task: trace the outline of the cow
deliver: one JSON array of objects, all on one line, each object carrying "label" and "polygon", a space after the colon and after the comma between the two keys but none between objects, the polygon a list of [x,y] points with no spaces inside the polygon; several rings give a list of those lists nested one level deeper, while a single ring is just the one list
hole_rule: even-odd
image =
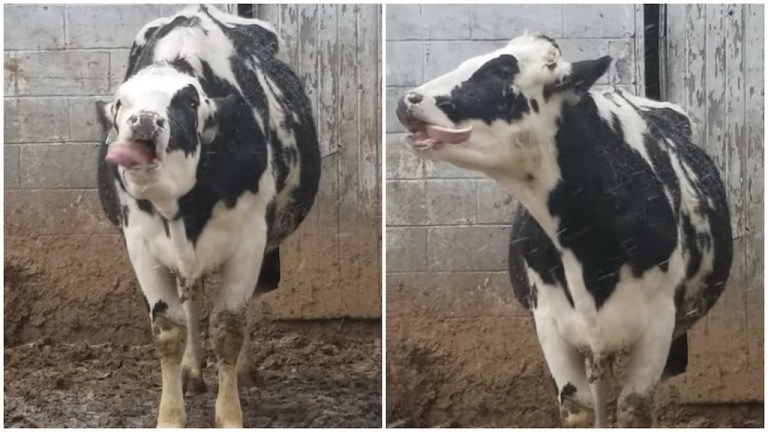
[{"label": "cow", "polygon": [[733,246],[729,213],[723,184],[712,160],[693,143],[689,118],[679,106],[634,96],[618,89],[602,93],[592,88],[613,61],[609,56],[571,63],[562,58],[557,41],[540,34],[528,34],[511,40],[505,47],[464,61],[459,67],[406,93],[397,101],[396,117],[411,132],[407,140],[420,156],[486,174],[513,196],[521,205],[513,223],[509,251],[509,271],[513,290],[520,303],[531,311],[541,349],[557,388],[562,425],[576,427],[607,426],[607,391],[613,366],[621,366],[622,374],[614,374],[620,387],[616,419],[621,427],[647,427],[653,424],[653,396],[660,377],[682,373],[687,363],[687,330],[711,308],[724,289],[731,266]]},{"label": "cow", "polygon": [[216,427],[242,427],[243,417],[238,394],[238,376],[247,372],[246,310],[253,296],[276,289],[280,278],[280,243],[296,229],[312,207],[319,183],[320,154],[310,102],[296,74],[278,57],[280,42],[275,30],[268,22],[228,15],[217,8],[191,7],[175,15],[151,21],[140,30],[130,50],[126,74],[112,101],[98,107],[106,137],[100,147],[98,162],[99,193],[106,216],[123,232],[127,251],[145,300],[162,369],[162,389],[157,420],[158,427],[185,427],[184,395],[206,390],[202,375],[203,364],[195,288],[202,277],[220,268],[222,283],[212,301],[209,333],[217,359],[218,394],[215,406]]}]

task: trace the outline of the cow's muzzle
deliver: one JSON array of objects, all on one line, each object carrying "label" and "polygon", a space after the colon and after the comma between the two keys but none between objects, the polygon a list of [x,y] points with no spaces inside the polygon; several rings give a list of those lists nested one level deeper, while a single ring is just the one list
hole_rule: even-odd
[{"label": "cow's muzzle", "polygon": [[397,117],[401,124],[403,124],[410,131],[423,127],[424,122],[418,119],[414,115],[413,110],[415,106],[421,103],[424,99],[423,95],[415,92],[409,92],[400,98],[397,105],[396,112]]},{"label": "cow's muzzle", "polygon": [[134,139],[138,140],[153,141],[159,132],[165,127],[166,121],[160,114],[149,111],[141,111],[128,117],[128,124],[131,130]]}]

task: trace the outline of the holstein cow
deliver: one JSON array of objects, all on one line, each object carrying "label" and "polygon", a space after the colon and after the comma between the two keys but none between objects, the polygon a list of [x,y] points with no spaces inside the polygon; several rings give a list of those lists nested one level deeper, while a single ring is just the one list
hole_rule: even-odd
[{"label": "holstein cow", "polygon": [[512,40],[506,47],[465,61],[455,70],[414,89],[398,100],[397,117],[411,131],[410,142],[425,157],[487,174],[519,200],[524,208],[513,225],[509,261],[512,284],[519,301],[532,311],[541,348],[558,389],[562,424],[569,426],[606,426],[607,373],[617,361],[625,367],[619,379],[618,422],[620,426],[652,426],[654,390],[666,367],[668,374],[682,373],[687,361],[686,331],[713,306],[725,286],[732,259],[731,229],[725,191],[713,162],[692,142],[690,121],[679,106],[632,96],[618,90],[603,94],[589,89],[608,69],[611,57],[572,63],[562,60],[560,49],[553,39],[539,35],[526,35]]},{"label": "holstein cow", "polygon": [[245,339],[246,310],[253,295],[276,289],[280,276],[279,245],[300,224],[312,206],[317,191],[320,172],[319,149],[310,104],[297,77],[288,65],[277,59],[278,38],[269,23],[225,14],[213,8],[198,7],[148,23],[138,34],[131,49],[126,77],[111,103],[103,107],[102,119],[110,135],[100,147],[98,170],[100,197],[109,219],[123,230],[128,253],[148,306],[155,343],[161,359],[162,387],[157,426],[184,427],[186,419],[182,392],[203,392],[201,346],[196,305],[190,298],[194,284],[209,271],[221,267],[222,283],[214,299],[209,331],[218,362],[219,391],[215,407],[215,424],[222,427],[242,426],[242,412],[239,401],[237,371],[245,371]]}]

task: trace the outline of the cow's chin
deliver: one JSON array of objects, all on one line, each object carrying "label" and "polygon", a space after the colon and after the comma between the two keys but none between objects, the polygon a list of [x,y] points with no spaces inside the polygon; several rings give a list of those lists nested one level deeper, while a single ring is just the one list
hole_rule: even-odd
[{"label": "cow's chin", "polygon": [[174,154],[167,154],[163,160],[154,160],[150,165],[134,168],[120,168],[128,194],[137,199],[146,199],[151,201],[158,207],[163,208],[167,204],[174,203],[193,188],[196,180],[197,158],[192,156],[188,157]]}]

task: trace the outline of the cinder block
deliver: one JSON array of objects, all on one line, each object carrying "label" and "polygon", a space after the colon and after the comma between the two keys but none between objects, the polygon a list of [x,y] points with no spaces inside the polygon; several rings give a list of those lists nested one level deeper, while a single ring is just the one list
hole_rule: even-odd
[{"label": "cinder block", "polygon": [[409,148],[408,144],[404,143],[405,138],[405,134],[387,134],[386,139],[386,179],[406,179],[423,178],[427,176],[430,169],[431,162],[426,159],[419,157],[413,149]]},{"label": "cinder block", "polygon": [[401,87],[396,87],[392,88],[388,87],[386,90],[385,112],[386,120],[386,133],[401,132],[405,132],[406,130],[398,120],[396,114],[396,110],[398,98],[405,92],[407,88]]},{"label": "cinder block", "polygon": [[5,230],[15,235],[37,236],[42,235],[114,234],[119,232],[117,228],[111,225],[103,211],[96,190],[23,190],[5,191]]},{"label": "cinder block", "polygon": [[510,39],[522,35],[525,31],[542,33],[550,37],[557,38],[563,35],[562,25],[563,5],[547,4],[515,4],[513,5],[472,5],[472,39],[478,40],[487,39]]},{"label": "cinder block", "polygon": [[64,98],[4,98],[4,133],[5,141],[14,143],[23,142],[43,142],[62,141],[68,139],[69,133],[69,125],[68,100]]},{"label": "cinder block", "polygon": [[[98,95],[107,93],[109,88],[109,56],[107,52],[91,51],[67,51],[19,52],[6,53],[5,84],[6,95],[27,96]],[[9,69],[9,64],[14,66]]]},{"label": "cinder block", "polygon": [[450,180],[432,179],[426,181],[426,206],[429,223],[444,225],[473,223],[476,219],[477,196],[475,182],[471,180],[455,179]]},{"label": "cinder block", "polygon": [[105,102],[113,100],[109,97],[88,97],[86,98],[71,98],[69,105],[70,141],[84,141],[93,142],[101,140],[103,133],[102,126],[98,120],[95,102],[100,100]]},{"label": "cinder block", "polygon": [[428,263],[430,271],[502,271],[506,269],[507,257],[507,247],[509,239],[509,226],[449,226],[447,227],[430,227],[428,233]]},{"label": "cinder block", "polygon": [[427,268],[427,259],[426,255],[427,247],[427,228],[413,228],[409,227],[401,228],[387,227],[387,241],[386,250],[387,264],[387,272],[425,271]]},{"label": "cinder block", "polygon": [[66,144],[58,145],[38,144],[22,145],[21,154],[21,188],[28,189],[58,189],[95,188],[98,144]]},{"label": "cinder block", "polygon": [[60,49],[65,46],[64,24],[64,6],[44,5],[4,5],[4,50]]},{"label": "cinder block", "polygon": [[635,51],[634,49],[635,43],[633,39],[622,39],[620,40],[612,40],[609,44],[609,52],[613,59],[611,66],[608,72],[609,76],[609,82],[620,84],[631,84],[635,83],[636,66]]},{"label": "cinder block", "polygon": [[425,72],[425,77],[424,81],[428,81],[453,70],[457,67],[464,61],[472,57],[491,52],[506,45],[507,41],[438,41],[436,42],[427,42],[425,52],[426,61]]},{"label": "cinder block", "polygon": [[424,43],[416,41],[393,41],[387,43],[386,52],[387,59],[386,68],[386,82],[387,86],[396,87],[412,87],[420,85],[424,82]]},{"label": "cinder block", "polygon": [[4,181],[5,189],[15,189],[19,188],[19,171],[20,149],[18,145],[4,145]]},{"label": "cinder block", "polygon": [[114,94],[120,85],[124,80],[127,68],[130,49],[116,49],[110,51],[110,93]]},{"label": "cinder block", "polygon": [[564,6],[564,35],[568,38],[627,38],[635,35],[635,18],[633,5],[587,4],[569,4]]},{"label": "cinder block", "polygon": [[470,5],[404,5],[387,5],[387,40],[403,40],[468,39],[470,35]]},{"label": "cinder block", "polygon": [[425,181],[411,180],[388,180],[386,183],[387,204],[386,202],[387,218],[387,225],[424,225],[430,223],[429,216],[427,212],[426,187]]},{"label": "cinder block", "polygon": [[518,208],[519,203],[505,190],[493,180],[477,180],[477,223],[511,225]]},{"label": "cinder block", "polygon": [[75,48],[130,48],[130,47],[138,32],[146,23],[161,16],[159,5],[68,5],[66,9],[68,27],[68,47]]}]

